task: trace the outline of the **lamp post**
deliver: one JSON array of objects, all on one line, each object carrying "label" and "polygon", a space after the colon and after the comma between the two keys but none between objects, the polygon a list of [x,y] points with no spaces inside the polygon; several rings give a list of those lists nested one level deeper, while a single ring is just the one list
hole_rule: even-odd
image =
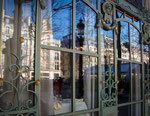
[{"label": "lamp post", "polygon": [[[77,29],[78,33],[77,40],[79,42],[80,50],[81,52],[83,49],[84,35],[84,30],[85,26],[82,19],[80,17],[79,23],[77,25]],[[82,76],[83,72],[83,68],[82,70],[83,64],[83,59],[82,55],[79,55],[79,97],[81,97],[82,99],[83,93],[83,74]]]}]

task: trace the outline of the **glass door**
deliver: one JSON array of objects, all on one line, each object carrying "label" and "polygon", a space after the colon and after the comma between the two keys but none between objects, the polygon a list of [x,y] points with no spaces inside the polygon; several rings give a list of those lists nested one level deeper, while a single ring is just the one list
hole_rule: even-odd
[{"label": "glass door", "polygon": [[35,30],[36,22],[36,0],[30,0],[26,1],[22,0],[2,0],[0,1],[1,7],[1,14],[2,12],[1,18],[2,22],[1,23],[1,30],[0,51],[1,49],[0,56],[0,114],[5,116],[6,115],[37,115],[37,111],[38,105],[37,99],[38,97],[35,92],[35,83],[37,84],[39,83],[35,81],[35,39],[36,33],[35,35],[36,28]]}]

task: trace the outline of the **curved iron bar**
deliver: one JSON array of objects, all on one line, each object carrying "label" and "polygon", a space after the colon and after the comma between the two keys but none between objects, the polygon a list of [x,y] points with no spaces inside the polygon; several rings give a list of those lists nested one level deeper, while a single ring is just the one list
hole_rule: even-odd
[{"label": "curved iron bar", "polygon": [[[16,108],[17,107],[19,106],[13,107],[13,103],[10,104],[12,104],[10,108],[6,110],[0,107],[0,111],[7,112],[5,111],[10,111]],[[5,81],[3,82],[6,83],[12,85],[10,86],[14,88],[17,94],[18,97],[18,91],[17,87],[14,86],[11,82]],[[0,99],[7,94],[14,92],[12,91],[8,90],[10,91],[6,91],[4,92],[0,95]],[[11,103],[9,102],[10,103],[6,103],[6,105]]]},{"label": "curved iron bar", "polygon": [[36,113],[34,112],[30,112],[32,113],[29,113],[25,116],[36,116]]},{"label": "curved iron bar", "polygon": [[96,13],[100,12],[92,5],[94,4],[92,4],[86,0],[82,0],[82,2],[86,4],[88,6]]}]

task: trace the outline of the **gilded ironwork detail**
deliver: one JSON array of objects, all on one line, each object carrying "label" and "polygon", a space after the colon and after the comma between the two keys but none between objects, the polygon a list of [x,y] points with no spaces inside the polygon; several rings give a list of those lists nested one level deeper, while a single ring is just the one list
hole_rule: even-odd
[{"label": "gilded ironwork detail", "polygon": [[22,37],[20,37],[20,42],[23,43],[24,42],[24,38]]},{"label": "gilded ironwork detail", "polygon": [[116,97],[117,99],[117,92],[116,85],[117,83],[113,77],[114,77],[114,73],[111,69],[112,67],[110,63],[110,55],[109,57],[109,61],[108,68],[109,70],[105,72],[105,80],[103,80],[103,85],[101,97],[102,97],[103,108],[107,107],[114,106],[117,104]]},{"label": "gilded ironwork detail", "polygon": [[39,0],[40,6],[42,10],[44,10],[46,6],[43,0]]},{"label": "gilded ironwork detail", "polygon": [[[9,67],[9,71],[16,75],[14,76],[13,76],[8,80],[6,80],[2,78],[0,78],[0,83],[3,83],[3,85],[11,87],[8,89],[0,91],[0,116],[1,114],[1,113],[12,114],[16,114],[16,112],[18,112],[17,116],[24,116],[24,114],[27,116],[31,115],[32,113],[32,116],[36,115],[38,104],[38,97],[34,90],[35,85],[37,82],[37,80],[31,79],[29,78],[28,73],[30,72],[30,68],[28,66],[22,65],[22,62],[23,60],[26,56],[19,57],[14,54],[12,54],[17,60],[17,64],[13,64]],[[5,97],[9,97],[7,96],[10,95],[12,100],[7,99],[5,100],[4,101]],[[23,114],[20,112],[24,112]],[[26,99],[25,97],[26,95]]]},{"label": "gilded ironwork detail", "polygon": [[143,42],[146,44],[150,44],[150,25],[148,24],[144,24],[142,27],[143,31],[142,34]]},{"label": "gilded ironwork detail", "polygon": [[[100,14],[102,13],[98,13],[97,16],[97,24],[96,22],[97,25],[96,26],[97,28],[101,26],[102,26],[103,29],[106,30],[106,31],[115,29],[116,35],[117,33],[117,27],[116,29],[117,25],[117,21],[115,19],[112,23],[111,17],[112,19],[113,12],[113,8],[111,3],[109,2],[105,2],[102,7],[103,9],[104,17]],[[111,25],[108,25],[108,23],[111,23]]]},{"label": "gilded ironwork detail", "polygon": [[104,19],[105,20],[107,24],[112,22],[111,19],[111,18],[113,14],[113,9],[112,5],[108,2],[105,2],[103,5]]}]

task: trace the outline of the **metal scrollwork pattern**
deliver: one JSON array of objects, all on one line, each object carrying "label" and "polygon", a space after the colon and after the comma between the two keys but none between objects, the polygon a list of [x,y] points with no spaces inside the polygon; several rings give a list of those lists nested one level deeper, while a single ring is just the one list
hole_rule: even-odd
[{"label": "metal scrollwork pattern", "polygon": [[146,44],[150,44],[150,25],[148,24],[144,24],[142,27],[143,31],[142,34],[143,42]]},{"label": "metal scrollwork pattern", "polygon": [[145,97],[146,99],[150,99],[150,74],[147,73],[145,76]]},{"label": "metal scrollwork pattern", "polygon": [[[18,113],[21,111],[21,112],[25,112],[23,114],[17,114],[18,116],[27,115],[27,116],[32,114],[32,116],[36,115],[38,103],[38,97],[34,90],[34,86],[39,84],[40,81],[38,80],[29,79],[30,68],[27,66],[23,66],[22,63],[23,59],[27,56],[19,57],[14,54],[12,54],[17,60],[17,64],[13,64],[9,67],[9,71],[13,73],[16,76],[12,76],[12,78],[8,80],[4,80],[3,78],[0,78],[0,85],[10,86],[10,89],[5,89],[7,90],[0,91],[0,114],[3,113],[11,114],[15,114],[17,113],[13,113],[18,111]],[[4,100],[6,96],[7,99],[7,94],[13,97],[12,100],[6,99],[6,100]],[[37,82],[38,84],[36,84]],[[26,95],[26,99],[25,97]]]},{"label": "metal scrollwork pattern", "polygon": [[105,80],[103,80],[103,86],[101,96],[102,98],[103,108],[113,106],[117,104],[116,98],[117,96],[117,91],[116,86],[117,82],[115,80],[114,78],[113,80],[114,74],[113,70],[112,72],[111,69],[112,67],[110,63],[110,55],[109,57],[109,61],[108,68],[109,70],[105,72]]}]

